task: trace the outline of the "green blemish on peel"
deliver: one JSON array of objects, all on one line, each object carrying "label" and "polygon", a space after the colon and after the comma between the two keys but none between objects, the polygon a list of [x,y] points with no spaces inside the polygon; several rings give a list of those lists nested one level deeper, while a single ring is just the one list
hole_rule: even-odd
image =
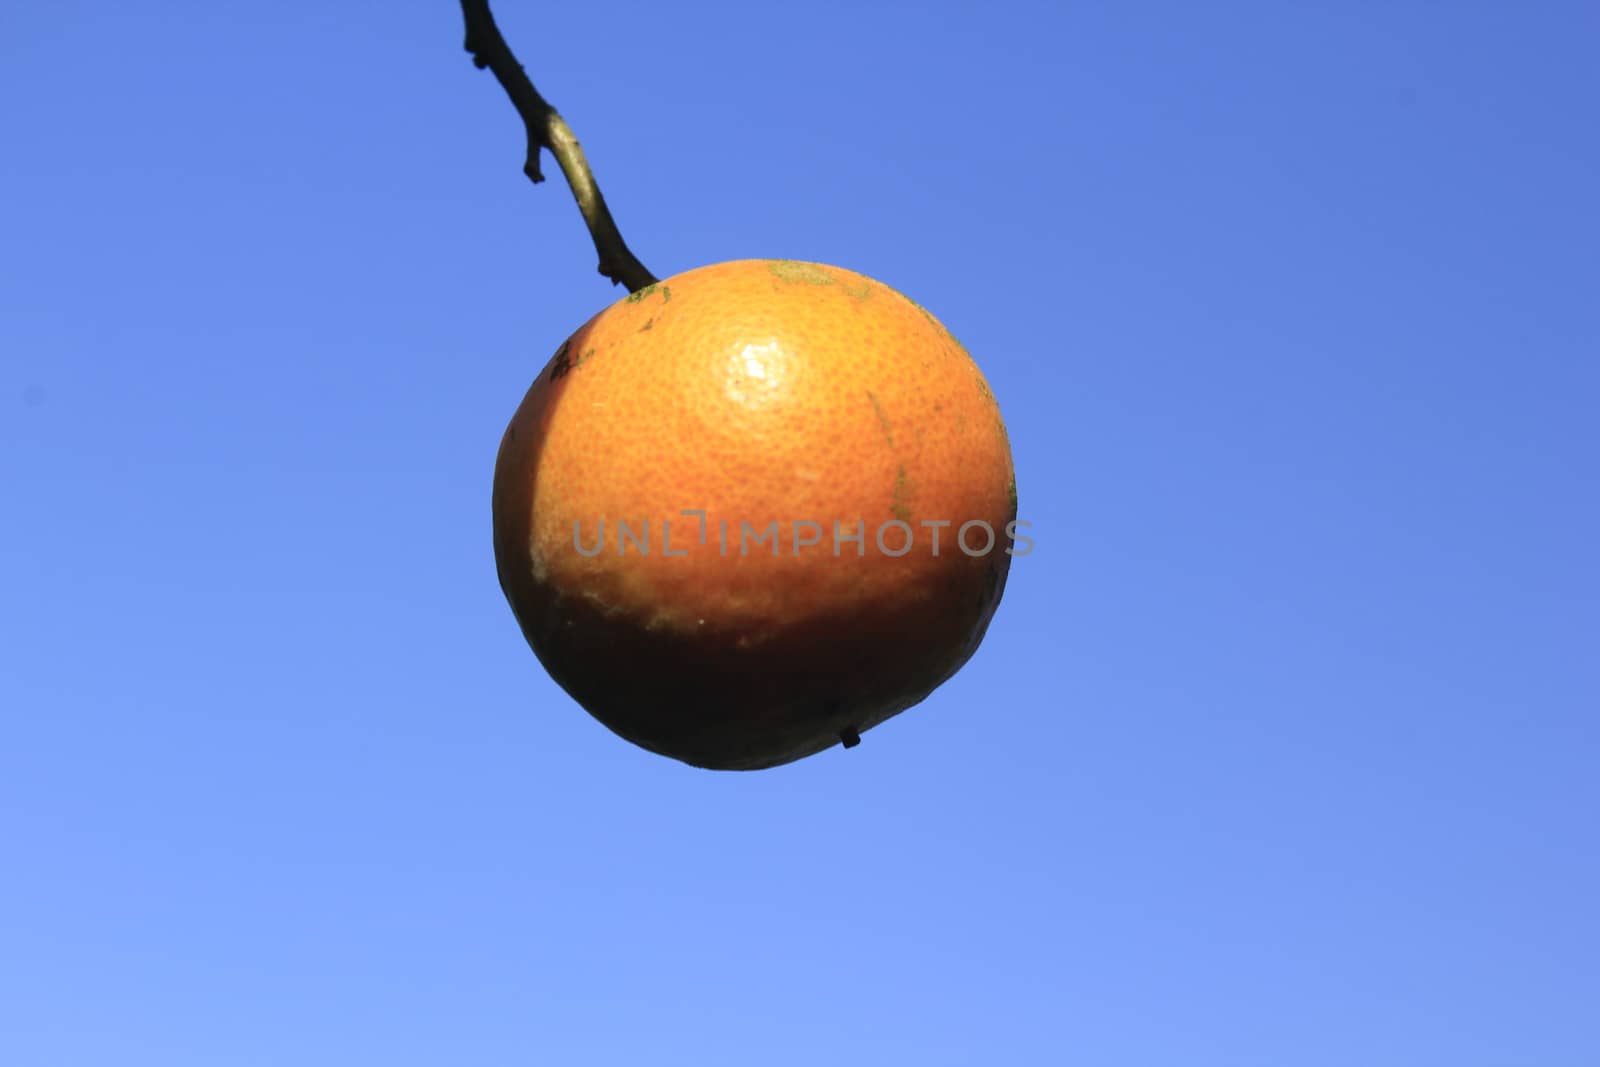
[{"label": "green blemish on peel", "polygon": [[891,512],[898,521],[909,522],[911,517],[909,502],[915,490],[914,484],[908,479],[905,467],[901,465],[897,470],[891,504]]},{"label": "green blemish on peel", "polygon": [[790,260],[770,260],[768,264],[770,272],[782,281],[794,283],[802,283],[818,285],[833,285],[836,279],[820,265],[805,262]]},{"label": "green blemish on peel", "polygon": [[626,303],[633,304],[639,303],[659,290],[662,296],[663,303],[671,301],[670,286],[659,283],[653,283],[635,292],[629,294],[625,299]]},{"label": "green blemish on peel", "polygon": [[1014,517],[1018,511],[1018,499],[1015,479],[1013,477],[1008,483],[1007,492],[1011,513]]},{"label": "green blemish on peel", "polygon": [[949,328],[932,314],[929,310],[907,296],[907,301],[911,303],[929,322],[940,330],[947,338],[953,344],[966,356],[971,359],[970,353],[965,346],[952,332]]},{"label": "green blemish on peel", "polygon": [[889,421],[880,403],[873,392],[868,390],[866,394],[873,408],[881,428],[890,447],[894,447],[894,441]]}]

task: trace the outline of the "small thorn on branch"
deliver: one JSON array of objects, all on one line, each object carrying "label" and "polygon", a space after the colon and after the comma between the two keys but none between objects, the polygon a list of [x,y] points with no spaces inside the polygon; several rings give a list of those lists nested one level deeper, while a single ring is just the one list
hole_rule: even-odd
[{"label": "small thorn on branch", "polygon": [[860,734],[855,728],[847,727],[840,732],[839,737],[843,747],[847,749],[852,748],[859,744],[861,740]]}]

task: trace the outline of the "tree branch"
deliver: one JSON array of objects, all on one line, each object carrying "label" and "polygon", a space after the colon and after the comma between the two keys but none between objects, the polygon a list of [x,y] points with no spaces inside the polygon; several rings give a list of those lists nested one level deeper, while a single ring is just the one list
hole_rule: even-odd
[{"label": "tree branch", "polygon": [[527,132],[527,154],[523,171],[533,183],[543,182],[539,154],[545,148],[555,157],[573,193],[599,256],[598,272],[635,292],[658,281],[626,246],[600,192],[579,143],[568,124],[538,92],[503,37],[491,13],[488,0],[461,0],[466,32],[465,47],[478,68],[489,68],[522,118]]}]

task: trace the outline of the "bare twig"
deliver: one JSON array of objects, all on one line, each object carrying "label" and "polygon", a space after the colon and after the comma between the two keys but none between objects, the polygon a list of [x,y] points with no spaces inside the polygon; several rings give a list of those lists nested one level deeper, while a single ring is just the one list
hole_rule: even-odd
[{"label": "bare twig", "polygon": [[538,92],[500,32],[491,13],[488,0],[461,0],[466,32],[465,45],[478,69],[489,67],[525,123],[528,149],[523,171],[535,184],[544,181],[539,158],[540,149],[548,149],[555,157],[573,193],[599,256],[598,272],[635,292],[658,281],[626,246],[602,196],[575,135],[553,106]]}]

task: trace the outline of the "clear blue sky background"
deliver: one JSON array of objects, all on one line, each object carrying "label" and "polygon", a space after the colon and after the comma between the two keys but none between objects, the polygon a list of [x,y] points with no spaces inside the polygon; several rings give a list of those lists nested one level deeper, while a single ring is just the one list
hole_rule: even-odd
[{"label": "clear blue sky background", "polygon": [[1594,4],[1384,3],[570,4],[499,1],[501,21],[532,74],[578,129],[630,243],[658,274],[751,255],[824,260],[872,274],[935,309],[980,360],[1008,416],[1035,554],[1020,561],[986,645],[956,680],[852,749],[746,776],[694,771],[616,740],[546,680],[501,599],[491,555],[487,488],[503,424],[557,342],[611,299],[565,187],[522,180],[520,124],[489,75],[470,67],[453,3],[15,4],[0,25],[0,1062],[13,1065],[966,1064],[1558,1067],[1600,1064],[1599,668],[1600,522],[1600,162]]}]

